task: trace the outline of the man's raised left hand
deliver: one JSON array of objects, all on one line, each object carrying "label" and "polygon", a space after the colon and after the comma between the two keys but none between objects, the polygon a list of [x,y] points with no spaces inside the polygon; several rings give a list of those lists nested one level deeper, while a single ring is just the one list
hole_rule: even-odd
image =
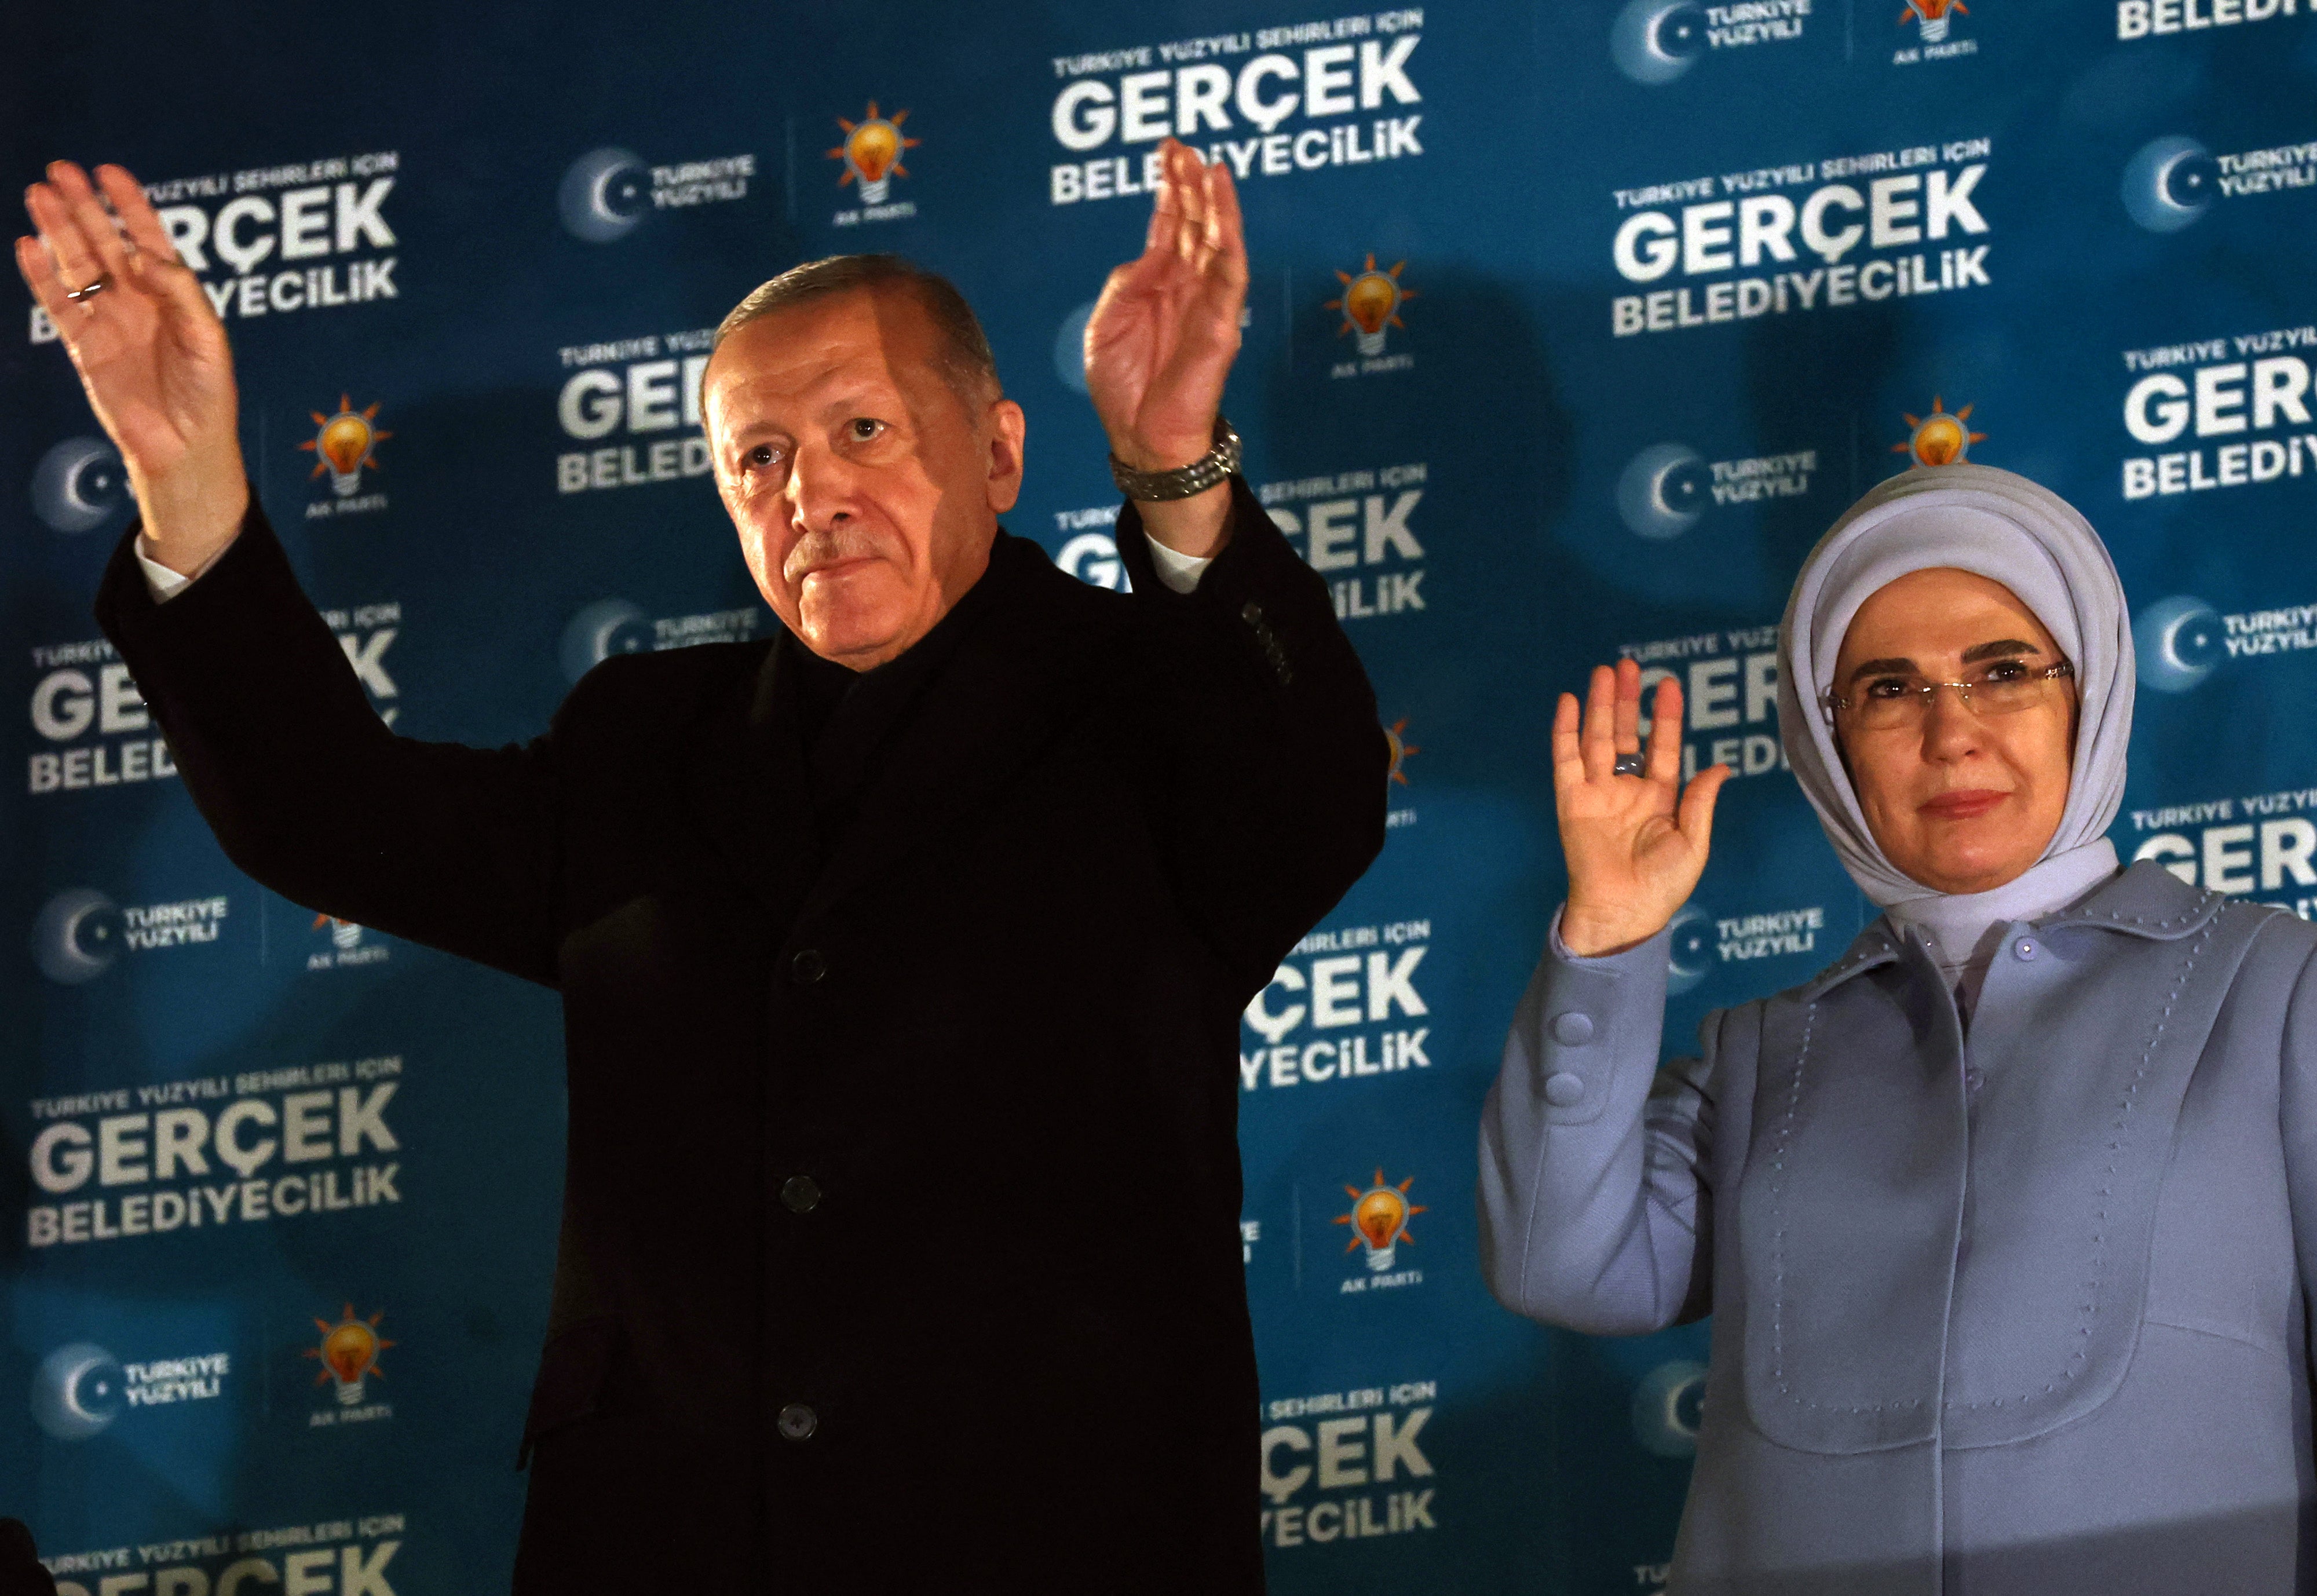
[{"label": "man's raised left hand", "polygon": [[[1227,166],[1205,165],[1193,150],[1170,138],[1160,147],[1161,175],[1143,254],[1111,273],[1086,329],[1085,363],[1089,391],[1114,453],[1132,470],[1155,472],[1190,465],[1210,448],[1223,388],[1239,345],[1248,271],[1240,211]],[[1145,530],[1168,547],[1189,556],[1219,553],[1228,527],[1229,488],[1220,484],[1188,499],[1139,505]]]}]

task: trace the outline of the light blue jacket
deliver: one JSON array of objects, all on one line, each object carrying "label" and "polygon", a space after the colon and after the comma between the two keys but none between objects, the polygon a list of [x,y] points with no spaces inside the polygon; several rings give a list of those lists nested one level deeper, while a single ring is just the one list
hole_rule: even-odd
[{"label": "light blue jacket", "polygon": [[2198,892],[2147,863],[2125,871],[2068,911],[2008,928],[1966,1032],[1923,944],[1877,919],[1835,964],[1802,987],[1708,1017],[1702,1056],[1658,1068],[1667,964],[1662,938],[1607,959],[1544,957],[1521,1004],[1481,1125],[1481,1205],[1483,1267],[1500,1302],[1528,1316],[1593,1334],[1641,1334],[1712,1313],[1712,1352],[1696,1464],[1674,1553],[1675,1596],[1765,1592],[1965,1596],[2267,1596],[2317,1589],[2307,1314],[2317,1224],[2317,930],[2284,912]]}]

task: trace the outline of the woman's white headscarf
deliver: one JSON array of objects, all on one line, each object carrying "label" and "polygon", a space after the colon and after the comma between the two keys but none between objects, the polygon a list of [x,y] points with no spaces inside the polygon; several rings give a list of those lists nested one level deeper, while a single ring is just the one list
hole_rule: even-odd
[{"label": "woman's white headscarf", "polygon": [[[1780,731],[1787,758],[1843,864],[1865,895],[1901,920],[1921,924],[1951,967],[1966,958],[1979,928],[1999,920],[2033,918],[2070,902],[2116,869],[2116,855],[2104,835],[2122,802],[2135,675],[2129,612],[2113,561],[2089,522],[2057,495],[2016,473],[1968,463],[1910,470],[1878,485],[1846,511],[1806,559],[1781,624]],[[1898,578],[1928,568],[1957,568],[2002,583],[2040,620],[2074,668],[2080,709],[2070,791],[2059,825],[2040,861],[2023,876],[1991,892],[1964,896],[1939,893],[1900,872],[1874,840],[1839,756],[1820,695],[1835,680],[1837,658],[1852,620],[1869,596]]]}]

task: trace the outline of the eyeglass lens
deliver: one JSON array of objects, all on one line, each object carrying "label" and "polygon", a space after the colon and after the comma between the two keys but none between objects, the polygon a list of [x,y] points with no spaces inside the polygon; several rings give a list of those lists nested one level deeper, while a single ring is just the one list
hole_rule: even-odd
[{"label": "eyeglass lens", "polygon": [[1970,674],[1960,683],[1935,682],[1919,675],[1879,677],[1860,685],[1852,697],[1853,709],[1860,725],[1877,729],[1917,721],[1928,713],[1936,694],[1943,688],[1959,687],[1968,707],[1983,717],[2017,713],[2044,702],[2056,686],[2053,677],[2007,659]]}]

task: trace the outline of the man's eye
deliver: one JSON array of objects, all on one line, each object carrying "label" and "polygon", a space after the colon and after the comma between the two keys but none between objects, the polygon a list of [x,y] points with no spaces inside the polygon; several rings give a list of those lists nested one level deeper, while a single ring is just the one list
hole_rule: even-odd
[{"label": "man's eye", "polygon": [[886,424],[877,419],[867,417],[854,417],[846,424],[847,432],[852,440],[857,442],[872,441],[886,430]]},{"label": "man's eye", "polygon": [[780,458],[780,452],[776,447],[768,444],[760,444],[748,450],[745,457],[746,463],[753,469],[766,469],[775,464]]}]

